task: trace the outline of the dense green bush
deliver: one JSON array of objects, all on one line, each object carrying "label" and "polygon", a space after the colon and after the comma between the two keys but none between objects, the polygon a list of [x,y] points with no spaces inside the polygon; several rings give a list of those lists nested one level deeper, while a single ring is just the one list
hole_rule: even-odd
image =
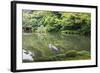
[{"label": "dense green bush", "polygon": [[90,56],[90,53],[88,51],[82,50],[83,51],[79,51],[78,54],[80,56]]},{"label": "dense green bush", "polygon": [[33,33],[34,32],[41,29],[39,27],[43,26],[44,27],[46,32],[64,32],[69,34],[76,33],[76,32],[80,34],[89,35],[90,35],[91,30],[90,32],[91,26],[90,28],[91,24],[91,14],[89,13],[71,12],[64,12],[48,11],[38,11],[34,10],[36,11],[32,10],[34,11],[30,10],[23,10],[23,27],[25,26],[29,26],[31,25],[33,29]]},{"label": "dense green bush", "polygon": [[70,50],[66,52],[66,57],[74,57],[78,56],[78,54],[76,50]]},{"label": "dense green bush", "polygon": [[50,56],[46,57],[48,56],[42,57],[34,58],[35,62],[39,62],[42,61],[40,62],[49,61],[61,61],[68,60],[72,60],[85,59],[89,59],[90,57],[90,53],[87,51],[83,51],[85,50],[81,51],[72,50],[68,51],[67,52],[62,54],[58,54]]}]

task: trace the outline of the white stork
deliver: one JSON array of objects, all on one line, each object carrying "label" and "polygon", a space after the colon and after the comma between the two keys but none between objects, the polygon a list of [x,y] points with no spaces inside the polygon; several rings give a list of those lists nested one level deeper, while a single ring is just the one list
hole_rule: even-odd
[{"label": "white stork", "polygon": [[54,52],[54,53],[58,53],[59,51],[59,49],[53,45],[52,44],[48,44],[50,45],[48,46],[50,50]]}]

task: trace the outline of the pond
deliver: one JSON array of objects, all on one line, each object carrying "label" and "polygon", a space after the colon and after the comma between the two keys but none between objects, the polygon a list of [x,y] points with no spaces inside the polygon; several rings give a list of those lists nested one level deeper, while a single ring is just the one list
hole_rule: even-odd
[{"label": "pond", "polygon": [[[90,41],[91,41],[89,36],[85,36],[76,34],[69,34],[53,33],[37,33],[27,34],[29,33],[25,34],[23,32],[22,39],[22,45],[23,49],[29,50],[35,54],[35,57],[34,58],[36,62],[45,61],[53,61],[57,60],[55,61],[62,60],[60,61],[65,60],[75,60],[86,59],[90,59],[90,53],[91,49],[89,48],[91,48]],[[52,45],[51,48],[53,48],[52,46],[56,47],[59,50],[58,53],[52,52],[54,51],[49,48],[50,43]],[[67,52],[67,57],[66,55]]]}]

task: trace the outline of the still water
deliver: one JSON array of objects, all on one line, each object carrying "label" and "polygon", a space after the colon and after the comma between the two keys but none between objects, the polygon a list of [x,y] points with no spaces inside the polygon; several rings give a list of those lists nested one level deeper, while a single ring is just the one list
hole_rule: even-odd
[{"label": "still water", "polygon": [[36,55],[41,56],[48,56],[52,55],[52,51],[48,48],[49,44],[51,44],[61,50],[60,51],[60,52],[64,52],[63,53],[69,50],[75,50],[79,51],[84,50],[90,52],[90,45],[91,47],[90,42],[90,37],[88,36],[79,35],[75,34],[66,34],[54,33],[50,34],[42,33],[33,33],[31,34],[23,34],[22,37],[22,47],[25,49],[27,49],[34,53],[39,53]]}]

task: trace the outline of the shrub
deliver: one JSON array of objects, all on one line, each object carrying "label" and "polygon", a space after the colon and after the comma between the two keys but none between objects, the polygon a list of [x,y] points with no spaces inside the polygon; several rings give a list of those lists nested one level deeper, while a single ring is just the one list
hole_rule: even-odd
[{"label": "shrub", "polygon": [[78,56],[78,54],[76,50],[71,50],[66,52],[66,57],[74,57]]},{"label": "shrub", "polygon": [[52,61],[63,60],[65,58],[65,54],[58,54],[54,56],[43,57],[35,58],[35,59],[36,62],[43,61],[41,62],[46,61]]},{"label": "shrub", "polygon": [[60,54],[56,55],[56,57],[60,58],[65,57],[65,54]]},{"label": "shrub", "polygon": [[87,51],[83,50],[81,51],[80,52],[79,50],[78,55],[83,56],[89,56],[91,54]]}]

